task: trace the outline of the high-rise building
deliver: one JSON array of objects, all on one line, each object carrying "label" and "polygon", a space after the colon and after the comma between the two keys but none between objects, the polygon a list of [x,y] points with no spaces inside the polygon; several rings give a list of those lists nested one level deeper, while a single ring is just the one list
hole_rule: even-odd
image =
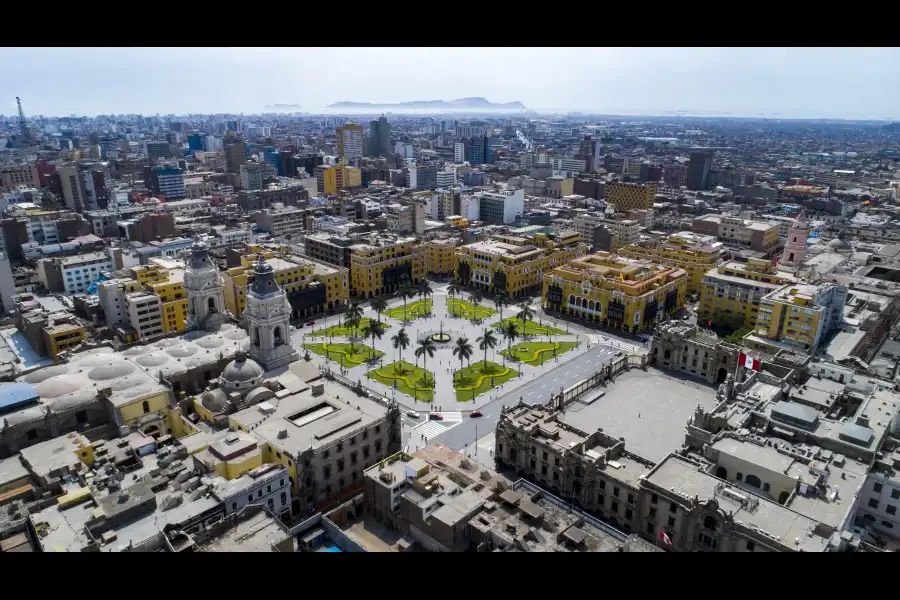
[{"label": "high-rise building", "polygon": [[468,140],[467,159],[472,165],[481,164],[493,164],[493,151],[495,139],[485,136],[472,137]]},{"label": "high-rise building", "polygon": [[633,210],[645,210],[652,209],[654,203],[657,190],[657,185],[653,183],[646,184],[642,184],[618,182],[610,182],[605,187],[605,198],[608,204],[615,205],[617,211],[622,212]]},{"label": "high-rise building", "polygon": [[246,161],[246,144],[243,140],[230,143],[225,146],[226,171],[230,173],[239,173],[241,165],[243,165]]},{"label": "high-rise building", "polygon": [[262,189],[262,181],[263,179],[261,165],[254,163],[246,163],[240,166],[241,185],[244,190],[254,191]]},{"label": "high-rise building", "polygon": [[383,115],[378,119],[370,122],[370,131],[368,141],[368,155],[374,157],[391,153],[391,126]]},{"label": "high-rise building", "polygon": [[154,193],[165,196],[166,200],[177,200],[185,198],[185,191],[184,174],[181,168],[171,166],[162,166],[152,168],[153,178],[152,184]]},{"label": "high-rise building", "polygon": [[709,174],[712,164],[712,153],[707,151],[691,152],[686,179],[686,184],[689,190],[704,190],[708,188],[709,180]]},{"label": "high-rise building", "polygon": [[348,162],[352,162],[362,158],[363,154],[365,136],[363,127],[354,123],[349,123],[336,128],[338,147],[338,155],[344,160]]}]

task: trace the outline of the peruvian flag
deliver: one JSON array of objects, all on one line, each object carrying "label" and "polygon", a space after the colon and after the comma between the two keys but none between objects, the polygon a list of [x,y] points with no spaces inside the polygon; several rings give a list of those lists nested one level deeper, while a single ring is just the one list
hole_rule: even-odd
[{"label": "peruvian flag", "polygon": [[760,359],[751,356],[741,351],[739,358],[739,364],[753,371],[759,371],[761,367],[761,363]]},{"label": "peruvian flag", "polygon": [[658,536],[658,541],[662,541],[663,542],[669,546],[672,546],[672,541],[663,529],[660,529]]}]

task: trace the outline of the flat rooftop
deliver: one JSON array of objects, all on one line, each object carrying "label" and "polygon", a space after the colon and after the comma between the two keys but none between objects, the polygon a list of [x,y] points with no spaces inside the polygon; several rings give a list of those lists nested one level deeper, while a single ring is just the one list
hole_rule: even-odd
[{"label": "flat rooftop", "polygon": [[589,405],[573,403],[558,420],[588,433],[602,428],[604,433],[615,438],[624,437],[628,451],[656,463],[672,452],[680,448],[684,442],[684,425],[692,416],[698,405],[709,412],[717,405],[715,389],[695,381],[676,378],[654,369],[648,371],[632,370],[618,376],[615,382],[607,388],[604,396]]},{"label": "flat rooftop", "polygon": [[274,551],[273,546],[291,536],[276,519],[264,511],[259,511],[254,514],[238,520],[233,527],[202,544],[203,550],[209,552],[269,552]]}]

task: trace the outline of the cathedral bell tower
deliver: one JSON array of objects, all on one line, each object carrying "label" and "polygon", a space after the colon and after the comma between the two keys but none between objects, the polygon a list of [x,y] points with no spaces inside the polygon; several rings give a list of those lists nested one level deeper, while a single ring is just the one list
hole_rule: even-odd
[{"label": "cathedral bell tower", "polygon": [[224,285],[223,279],[205,244],[197,236],[186,257],[186,265],[183,284],[187,294],[188,304],[188,315],[186,323],[186,330],[200,330],[215,331],[225,322]]},{"label": "cathedral bell tower", "polygon": [[259,255],[258,261],[254,266],[254,279],[247,291],[246,306],[243,315],[247,322],[250,339],[250,356],[268,371],[288,364],[298,359],[298,354],[292,345],[289,321],[291,308],[285,292],[276,282],[273,268],[265,262],[263,256]]}]

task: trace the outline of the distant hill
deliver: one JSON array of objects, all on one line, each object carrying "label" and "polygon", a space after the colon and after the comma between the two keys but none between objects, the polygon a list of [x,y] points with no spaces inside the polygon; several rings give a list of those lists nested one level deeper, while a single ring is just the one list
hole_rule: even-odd
[{"label": "distant hill", "polygon": [[344,101],[332,104],[327,108],[336,109],[369,110],[373,111],[390,110],[467,110],[492,110],[523,111],[528,109],[519,101],[504,103],[493,103],[481,97],[472,97],[453,100],[440,100],[412,101],[396,103],[367,103]]},{"label": "distant hill", "polygon": [[271,111],[298,111],[302,109],[301,105],[296,104],[292,104],[280,102],[275,103],[270,105],[265,106],[264,110]]}]

